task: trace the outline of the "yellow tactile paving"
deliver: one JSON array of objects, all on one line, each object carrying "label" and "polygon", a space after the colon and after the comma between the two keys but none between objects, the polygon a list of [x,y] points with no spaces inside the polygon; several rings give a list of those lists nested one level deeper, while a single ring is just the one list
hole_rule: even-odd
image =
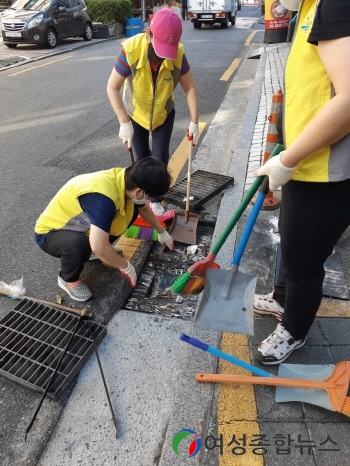
[{"label": "yellow tactile paving", "polygon": [[350,301],[341,300],[337,299],[323,298],[319,309],[317,313],[317,317],[337,317],[350,318]]},{"label": "yellow tactile paving", "polygon": [[[219,457],[219,466],[263,466],[263,460],[261,456],[255,455],[252,451],[252,447],[248,447],[249,441],[255,435],[260,434],[254,390],[253,386],[232,384],[219,384],[218,391],[218,433],[223,435],[224,442],[223,455]],[[223,333],[220,349],[225,352],[231,354],[244,361],[250,363],[248,340],[247,336],[233,334]],[[251,375],[251,373],[228,362],[220,359],[218,373],[247,375]],[[227,446],[234,434],[237,440],[245,435],[247,445],[245,453],[240,455],[234,455],[231,450],[234,446],[238,447],[238,445]]]},{"label": "yellow tactile paving", "polygon": [[123,250],[123,257],[127,260],[131,260],[131,259],[135,253],[142,241],[143,240],[127,238],[123,236],[121,236],[115,245],[119,247],[119,248]]}]

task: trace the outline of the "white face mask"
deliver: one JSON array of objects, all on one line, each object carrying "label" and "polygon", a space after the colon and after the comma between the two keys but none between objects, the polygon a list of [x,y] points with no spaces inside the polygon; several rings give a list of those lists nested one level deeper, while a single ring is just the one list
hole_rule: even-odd
[{"label": "white face mask", "polygon": [[146,205],[144,204],[148,201],[147,200],[145,197],[145,191],[143,191],[143,199],[140,200],[135,197],[131,199],[132,202],[137,205]]},{"label": "white face mask", "polygon": [[298,11],[301,0],[280,0],[280,3],[286,8],[291,11]]}]

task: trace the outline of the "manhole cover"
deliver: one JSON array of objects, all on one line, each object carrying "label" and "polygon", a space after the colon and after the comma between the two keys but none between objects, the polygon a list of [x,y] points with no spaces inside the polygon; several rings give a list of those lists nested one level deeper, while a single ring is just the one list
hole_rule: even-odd
[{"label": "manhole cover", "polygon": [[26,60],[26,58],[24,57],[16,56],[13,56],[9,57],[0,59],[0,68],[12,65]]},{"label": "manhole cover", "polygon": [[[42,304],[30,299],[24,299],[0,321],[0,374],[27,387],[43,393],[54,370],[78,322],[79,317],[47,305]],[[50,387],[48,394],[52,399],[57,399],[80,370],[94,350],[89,328],[87,321],[83,319]],[[106,328],[92,321],[91,326],[96,345],[100,342],[106,333]]]},{"label": "manhole cover", "polygon": [[[212,173],[201,170],[196,170],[191,176],[191,195],[193,198],[190,202],[190,211],[197,210],[204,204],[226,188],[234,183],[234,178],[222,175]],[[187,193],[187,177],[171,187],[164,197],[164,200],[173,204],[182,207],[184,210],[186,207],[186,203],[184,199]]]}]

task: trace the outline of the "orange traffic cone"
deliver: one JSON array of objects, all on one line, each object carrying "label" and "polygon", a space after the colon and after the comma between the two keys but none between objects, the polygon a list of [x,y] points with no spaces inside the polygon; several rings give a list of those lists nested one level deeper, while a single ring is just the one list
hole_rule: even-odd
[{"label": "orange traffic cone", "polygon": [[[268,118],[269,122],[264,155],[263,162],[264,163],[267,161],[273,150],[277,142],[277,130],[276,125],[280,111],[282,106],[283,98],[283,94],[280,88],[272,97],[272,101],[271,112]],[[279,199],[273,196],[273,192],[269,191],[265,198],[261,208],[263,210],[273,210],[278,208],[280,203]],[[255,202],[255,196],[251,202],[254,204]]]}]

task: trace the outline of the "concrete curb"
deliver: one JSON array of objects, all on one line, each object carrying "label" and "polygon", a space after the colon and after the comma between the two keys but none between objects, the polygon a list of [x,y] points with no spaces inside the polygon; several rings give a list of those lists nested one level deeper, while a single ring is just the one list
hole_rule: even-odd
[{"label": "concrete curb", "polygon": [[[216,124],[220,123],[220,131],[227,134],[225,141],[225,146],[230,145],[234,150],[234,156],[230,160],[228,175],[235,176],[235,186],[227,189],[221,202],[213,239],[215,241],[226,225],[243,196],[250,147],[254,130],[264,76],[265,60],[262,56],[253,84],[237,141],[233,142],[232,121],[228,114],[233,110],[232,102],[239,88],[237,84],[245,73],[246,58],[243,62],[235,77],[215,118],[206,135],[196,156],[195,165],[207,169],[209,162],[214,163],[217,171],[217,159],[209,160],[207,153],[213,154],[212,142],[217,145],[216,150],[222,152],[222,143],[223,139],[216,137],[218,130]],[[203,440],[207,433],[215,386],[207,384],[202,385],[195,382],[195,373],[199,371],[204,372],[216,371],[217,360],[211,356],[195,350],[188,345],[183,364],[183,368],[171,417],[167,430],[159,464],[159,466],[180,465],[185,465],[185,461],[175,455],[172,446],[172,439],[175,433],[181,429],[188,428],[195,430]],[[193,326],[192,335],[210,345],[219,347],[222,333],[199,329]],[[222,248],[218,256],[222,267],[229,267],[231,261],[236,232],[236,227]],[[191,458],[192,464],[198,466],[203,465],[205,451],[203,447],[201,451],[197,456]],[[222,128],[223,116],[227,122],[226,127]]]}]

